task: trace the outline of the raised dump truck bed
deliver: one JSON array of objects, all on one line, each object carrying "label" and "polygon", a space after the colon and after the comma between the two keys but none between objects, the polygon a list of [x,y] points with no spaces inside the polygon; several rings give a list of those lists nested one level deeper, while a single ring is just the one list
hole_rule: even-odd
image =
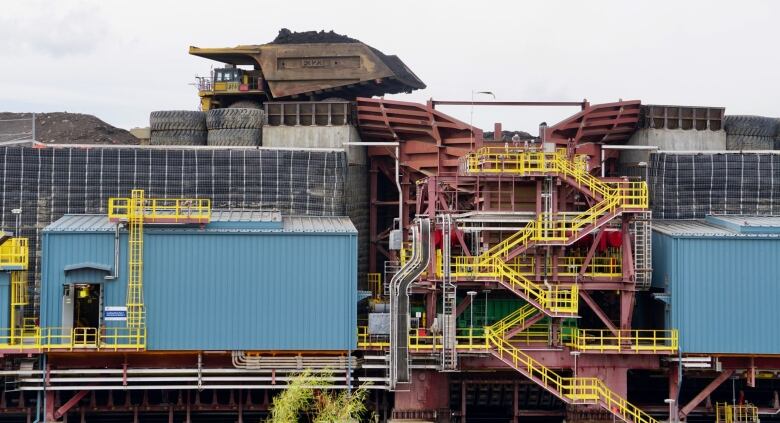
[{"label": "raised dump truck bed", "polygon": [[272,43],[257,45],[244,45],[228,48],[208,48],[190,47],[189,54],[225,63],[227,67],[214,70],[211,76],[199,79],[199,91],[202,109],[228,107],[240,101],[244,106],[252,102],[259,104],[267,100],[278,100],[302,98],[318,100],[332,98],[353,99],[359,96],[365,97],[406,92],[425,88],[425,84],[395,55],[387,55],[372,47],[357,40],[331,32],[315,32],[293,33],[283,29]]}]

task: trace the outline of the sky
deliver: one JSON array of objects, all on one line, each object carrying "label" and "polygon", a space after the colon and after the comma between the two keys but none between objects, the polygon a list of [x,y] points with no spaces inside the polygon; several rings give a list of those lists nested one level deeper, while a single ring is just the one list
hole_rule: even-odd
[{"label": "sky", "polygon": [[[282,27],[297,31],[330,29],[358,39],[389,54],[397,54],[427,85],[427,89],[390,97],[407,101],[470,100],[473,91],[492,91],[502,101],[579,101],[585,98],[594,103],[636,98],[647,104],[726,107],[726,113],[780,116],[780,56],[777,52],[780,1],[554,1],[415,1],[397,0],[388,2],[321,0],[219,2],[215,1],[0,0],[0,111],[27,112],[67,111],[92,114],[118,127],[148,126],[149,111],[198,108],[195,75],[207,75],[214,62],[188,55],[188,46],[219,47],[270,42]],[[554,123],[576,112],[577,108],[476,107],[472,112],[470,107],[444,107],[445,112],[490,131],[494,122],[502,122],[505,128],[536,132],[539,122]],[[492,100],[489,96],[476,94],[476,100]]]}]

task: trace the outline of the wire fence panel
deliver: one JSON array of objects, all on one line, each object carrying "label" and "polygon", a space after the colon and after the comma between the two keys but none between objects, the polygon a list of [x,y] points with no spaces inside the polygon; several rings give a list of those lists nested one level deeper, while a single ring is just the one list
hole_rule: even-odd
[{"label": "wire fence panel", "polygon": [[780,215],[780,155],[763,153],[734,153],[722,154],[686,154],[660,153],[651,155],[650,182],[650,195],[653,217],[659,219],[686,219],[703,218],[709,214],[752,215]]},{"label": "wire fence panel", "polygon": [[145,189],[147,198],[209,198],[214,209],[277,210],[286,215],[345,216],[345,185],[347,174],[347,163],[344,151],[261,149],[167,149],[78,147],[40,148],[8,146],[0,148],[0,177],[2,184],[0,195],[0,230],[15,231],[17,220],[11,209],[21,208],[20,235],[29,238],[31,255],[30,266],[30,304],[24,316],[33,317],[37,315],[40,255],[40,234],[42,229],[66,214],[107,214],[108,197],[127,197],[134,188]]}]

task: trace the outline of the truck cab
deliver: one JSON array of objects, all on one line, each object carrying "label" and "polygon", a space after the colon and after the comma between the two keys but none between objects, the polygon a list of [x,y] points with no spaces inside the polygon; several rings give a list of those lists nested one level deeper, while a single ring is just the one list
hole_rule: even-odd
[{"label": "truck cab", "polygon": [[232,104],[241,101],[245,103],[248,99],[259,106],[258,98],[264,96],[263,82],[261,71],[256,69],[249,70],[230,65],[225,67],[213,69],[209,77],[198,77],[198,87],[201,100],[201,109],[205,111],[210,109],[228,107]]}]

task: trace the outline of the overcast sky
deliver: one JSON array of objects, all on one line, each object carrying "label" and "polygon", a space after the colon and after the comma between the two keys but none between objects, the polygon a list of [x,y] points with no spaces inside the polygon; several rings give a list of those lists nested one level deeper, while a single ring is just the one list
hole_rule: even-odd
[{"label": "overcast sky", "polygon": [[[197,109],[194,75],[206,75],[214,62],[187,55],[188,46],[219,47],[270,42],[283,26],[297,31],[326,29],[349,35],[390,54],[396,54],[429,86],[426,90],[393,97],[414,102],[435,99],[470,99],[472,90],[491,90],[498,100],[580,100],[587,97],[592,103],[636,98],[647,104],[724,106],[730,114],[780,115],[780,57],[778,53],[780,1],[457,1],[338,1],[306,0],[265,2],[179,1],[1,1],[0,36],[0,111],[63,111],[89,113],[119,127],[147,126],[149,111],[171,109]],[[535,132],[539,121],[553,123],[574,112],[577,108],[479,108],[474,111],[474,124],[490,131],[494,122],[503,121],[505,129],[522,129]],[[466,121],[470,120],[468,107],[443,109]]]}]

